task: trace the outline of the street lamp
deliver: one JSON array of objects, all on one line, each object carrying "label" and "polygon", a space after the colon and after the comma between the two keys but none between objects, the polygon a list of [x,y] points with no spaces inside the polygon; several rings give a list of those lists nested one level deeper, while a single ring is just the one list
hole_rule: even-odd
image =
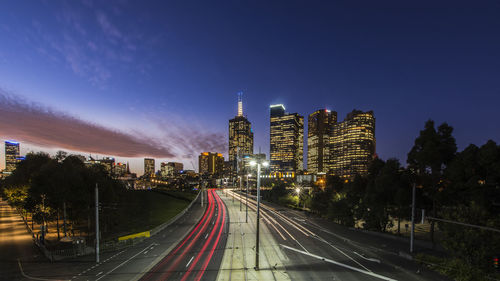
[{"label": "street lamp", "polygon": [[297,187],[295,190],[295,191],[297,194],[297,207],[300,208],[300,188]]},{"label": "street lamp", "polygon": [[251,166],[257,166],[257,201],[256,222],[256,254],[255,269],[258,270],[259,268],[259,230],[260,208],[260,170],[261,166],[267,167],[270,163],[262,159],[258,159],[257,161],[253,159],[250,163]]},{"label": "street lamp", "polygon": [[245,200],[246,202],[246,221],[245,221],[247,224],[248,220],[248,193],[249,181],[249,177],[251,177],[251,174],[247,174],[246,191],[246,196]]}]

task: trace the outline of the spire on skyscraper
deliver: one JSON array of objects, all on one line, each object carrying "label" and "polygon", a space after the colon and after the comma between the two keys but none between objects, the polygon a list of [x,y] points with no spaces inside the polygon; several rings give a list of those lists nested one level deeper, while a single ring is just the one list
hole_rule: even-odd
[{"label": "spire on skyscraper", "polygon": [[242,98],[243,92],[238,92],[238,112],[237,116],[243,116],[243,109]]}]

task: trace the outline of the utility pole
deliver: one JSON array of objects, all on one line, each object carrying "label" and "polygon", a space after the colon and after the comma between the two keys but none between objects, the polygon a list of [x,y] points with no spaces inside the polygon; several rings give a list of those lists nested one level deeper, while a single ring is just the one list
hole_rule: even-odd
[{"label": "utility pole", "polygon": [[[242,181],[243,175],[240,175],[239,180],[240,178],[240,195],[242,192]],[[240,200],[240,213],[242,210],[242,200]]]},{"label": "utility pole", "polygon": [[96,263],[98,263],[100,262],[99,257],[99,208],[98,189],[98,185],[96,182],[95,191],[95,205],[96,205],[95,209],[96,225],[96,247],[95,251],[96,253]]},{"label": "utility pole", "polygon": [[257,201],[256,220],[256,256],[255,267],[258,271],[259,267],[259,230],[260,210],[260,170],[261,164],[259,161],[257,164]]},{"label": "utility pole", "polygon": [[64,234],[65,238],[67,235],[67,226],[66,215],[67,217],[66,212],[66,201],[63,201],[63,224]]},{"label": "utility pole", "polygon": [[247,175],[246,190],[246,199],[245,197],[246,205],[246,218],[245,222],[248,223],[248,192],[249,182],[249,178],[250,174]]},{"label": "utility pole", "polygon": [[202,181],[200,189],[201,191],[200,190],[201,194],[201,206],[203,209],[203,200],[204,196],[203,198],[204,193],[203,195],[204,192],[203,187],[203,183]]},{"label": "utility pole", "polygon": [[414,181],[412,188],[412,200],[411,227],[410,249],[410,253],[413,253],[414,251],[414,241],[415,223],[415,214],[416,188],[416,184]]}]

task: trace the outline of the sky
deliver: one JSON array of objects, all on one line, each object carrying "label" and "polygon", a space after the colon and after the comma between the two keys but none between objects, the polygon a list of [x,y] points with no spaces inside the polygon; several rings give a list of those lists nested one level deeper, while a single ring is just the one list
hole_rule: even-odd
[{"label": "sky", "polygon": [[[237,114],[237,92],[243,91],[244,113],[252,123],[255,139],[255,151],[269,152],[269,104],[283,103],[289,113],[297,112],[304,116],[323,108],[337,111],[340,121],[353,109],[373,110],[376,120],[377,155],[384,159],[395,157],[405,164],[407,155],[426,120],[433,119],[438,124],[445,122],[453,126],[459,150],[472,143],[480,146],[490,139],[500,143],[498,106],[500,99],[500,3],[496,1],[149,1],[39,1],[17,0],[3,2],[0,11],[0,138],[20,140],[22,153],[43,150],[53,153],[59,149],[101,156],[116,156],[118,161],[131,163],[132,170],[142,174],[142,157],[155,157],[158,169],[160,161],[181,161],[187,169],[197,168],[197,155],[203,151],[223,152],[227,157],[228,121]],[[1,146],[0,168],[4,167],[4,150]]]}]

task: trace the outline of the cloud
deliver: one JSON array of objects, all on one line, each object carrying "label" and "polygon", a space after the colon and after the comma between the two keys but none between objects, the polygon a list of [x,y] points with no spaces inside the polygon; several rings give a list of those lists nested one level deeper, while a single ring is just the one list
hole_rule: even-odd
[{"label": "cloud", "polygon": [[122,38],[122,34],[109,20],[105,13],[101,11],[97,11],[96,14],[97,21],[101,28],[104,33],[109,36],[117,39],[121,39]]},{"label": "cloud", "polygon": [[160,145],[159,141],[140,134],[136,136],[91,123],[37,104],[27,102],[20,98],[10,94],[0,88],[0,131],[3,136],[45,147],[59,148],[77,151],[124,157],[139,157],[148,156],[158,158],[173,158],[177,156],[169,145],[164,143]]}]

